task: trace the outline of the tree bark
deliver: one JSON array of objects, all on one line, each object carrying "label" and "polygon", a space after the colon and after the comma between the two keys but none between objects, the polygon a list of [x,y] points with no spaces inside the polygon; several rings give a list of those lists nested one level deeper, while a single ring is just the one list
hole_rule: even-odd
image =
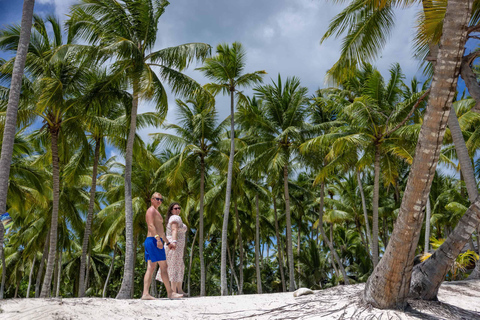
[{"label": "tree bark", "polygon": [[56,288],[56,292],[55,297],[58,298],[59,296],[60,291],[61,277],[63,264],[62,263],[62,252],[61,250],[59,254],[58,265],[58,276]]},{"label": "tree bark", "polygon": [[379,189],[380,167],[380,147],[378,143],[375,146],[374,171],[374,179],[373,200],[372,205],[373,209],[372,222],[372,254],[374,269],[378,265],[379,257],[379,236],[378,238],[379,230],[378,221],[379,199]]},{"label": "tree bark", "polygon": [[117,246],[115,243],[115,245],[111,262],[111,267],[110,265],[109,271],[106,278],[102,294],[103,299],[104,298],[106,297],[106,293],[108,282],[114,267],[115,258],[116,254],[116,250]]},{"label": "tree bark", "polygon": [[235,199],[234,205],[236,222],[237,228],[237,237],[239,245],[239,284],[238,293],[239,295],[243,294],[244,273],[243,272],[244,262],[243,241],[241,230],[241,226],[239,218],[238,211],[237,200]]},{"label": "tree bark", "polygon": [[470,17],[472,1],[450,0],[448,2],[440,45],[430,93],[429,104],[427,108],[416,149],[406,188],[395,227],[383,257],[368,280],[365,287],[364,296],[365,301],[379,308],[405,308],[409,291],[416,246],[418,242],[423,218],[423,211],[431,186],[439,156],[452,101],[455,95],[456,85],[464,49],[463,45],[467,32],[467,25]]},{"label": "tree bark", "polygon": [[32,263],[31,268],[29,275],[28,289],[27,287],[26,299],[27,297],[28,299],[30,294],[31,282],[32,278],[35,264],[36,260],[36,253],[35,251],[34,256]]},{"label": "tree bark", "polygon": [[55,259],[57,248],[58,222],[59,203],[60,191],[59,155],[58,154],[58,140],[59,128],[51,128],[50,131],[51,135],[52,163],[53,171],[52,169],[53,183],[53,192],[52,213],[50,231],[50,238],[49,251],[46,270],[41,292],[40,298],[46,298],[51,291],[51,282],[56,259]]},{"label": "tree bark", "polygon": [[92,175],[92,182],[90,191],[90,195],[87,219],[85,226],[84,235],[82,245],[82,252],[80,264],[79,287],[78,296],[83,297],[85,293],[85,266],[86,256],[88,249],[89,243],[89,239],[91,232],[91,227],[93,219],[93,214],[95,202],[96,184],[97,177],[98,165],[100,154],[100,145],[101,141],[100,137],[95,139],[95,144],[94,159]]},{"label": "tree bark", "polygon": [[[279,270],[281,278],[282,286],[282,291],[286,293],[286,286],[284,273],[283,266],[283,256],[281,248],[282,248],[281,243],[281,237],[280,239],[278,220],[276,202],[275,196],[273,194],[273,202],[275,221],[275,228],[277,243],[277,255],[279,262]],[[273,187],[272,189],[272,195],[273,193]]]},{"label": "tree bark", "polygon": [[[199,231],[199,247],[200,269],[201,272],[200,277],[200,296],[206,296],[206,274],[204,258],[203,252],[204,246],[204,206],[205,170],[205,163],[203,155],[201,155],[200,189],[200,196]],[[190,295],[190,287],[188,292]],[[190,272],[189,274],[189,280],[190,278]],[[192,246],[193,249],[193,243]],[[192,253],[191,256],[192,259]]]},{"label": "tree bark", "polygon": [[37,273],[35,289],[35,298],[38,298],[40,295],[40,285],[42,278],[43,270],[47,256],[48,249],[49,245],[50,233],[48,231],[46,240],[44,245],[44,249],[42,255],[40,265]]},{"label": "tree bark", "polygon": [[228,165],[227,183],[224,212],[222,230],[221,260],[221,295],[228,295],[226,268],[227,253],[226,250],[227,241],[228,225],[229,212],[230,208],[231,193],[233,173],[234,147],[234,93],[235,89],[233,87],[230,91],[231,102],[230,113],[231,120],[230,137],[230,153]]},{"label": "tree bark", "polygon": [[[197,231],[192,242],[191,250],[190,251],[189,264],[187,285],[188,291],[189,296],[193,296],[191,294],[190,282],[191,278],[191,271],[193,259],[193,250],[197,235],[199,233],[198,229]],[[204,242],[199,242],[202,243]]]},{"label": "tree bark", "polygon": [[262,293],[261,272],[260,271],[259,250],[260,251],[259,245],[260,241],[259,222],[259,201],[258,192],[255,196],[256,208],[256,223],[255,244],[255,255],[256,271],[257,289],[257,293],[260,294]]},{"label": "tree bark", "polygon": [[425,238],[424,253],[426,254],[429,252],[430,230],[431,209],[431,206],[429,197],[427,197],[426,210],[425,229]]},{"label": "tree bark", "polygon": [[[24,0],[22,12],[21,28],[19,41],[13,69],[6,114],[0,158],[0,214],[3,214],[6,210],[9,177],[17,122],[17,115],[21,89],[22,85],[22,79],[29,45],[32,26],[32,20],[35,0]],[[0,255],[2,259],[2,279],[0,287],[0,299],[3,299],[6,274],[6,266],[4,262],[4,253],[3,246],[5,229],[2,223],[0,223]]]},{"label": "tree bark", "polygon": [[133,222],[132,192],[131,183],[133,153],[133,148],[136,129],[136,121],[139,98],[139,86],[138,81],[135,81],[133,87],[133,97],[129,132],[127,142],[125,158],[125,175],[124,179],[125,191],[125,237],[126,241],[125,250],[125,259],[123,277],[121,287],[115,299],[127,299],[131,298],[132,290],[133,286],[134,262],[133,258],[135,249],[134,247]]},{"label": "tree bark", "polygon": [[[235,278],[235,282],[236,282],[238,288],[240,288],[240,286],[238,278],[235,272],[234,267],[232,256],[230,252],[230,249],[228,245],[227,248],[227,254],[229,261],[230,265],[231,275],[232,276]],[[232,294],[233,294],[233,288],[232,284],[230,285]],[[232,281],[232,278],[231,279]]]},{"label": "tree bark", "polygon": [[372,236],[370,232],[370,229],[368,215],[366,206],[366,202],[364,193],[363,186],[360,175],[360,173],[357,169],[356,176],[357,174],[357,180],[360,193],[362,202],[362,207],[364,216],[366,232],[367,240],[367,251],[373,263],[373,260],[372,255],[369,248],[373,248],[372,240]]},{"label": "tree bark", "polygon": [[295,291],[294,272],[294,264],[292,242],[292,230],[290,210],[290,205],[288,183],[288,167],[286,164],[284,167],[284,187],[285,201],[286,223],[286,230],[287,252],[288,259],[289,277],[289,291],[291,292]]}]

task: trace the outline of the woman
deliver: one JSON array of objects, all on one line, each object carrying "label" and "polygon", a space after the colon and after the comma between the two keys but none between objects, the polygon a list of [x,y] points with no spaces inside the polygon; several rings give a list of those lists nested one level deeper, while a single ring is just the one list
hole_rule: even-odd
[{"label": "woman", "polygon": [[[168,273],[171,284],[172,291],[186,296],[182,289],[182,285],[184,274],[184,262],[183,260],[185,244],[185,234],[187,230],[187,226],[182,221],[180,216],[181,208],[178,203],[174,202],[169,207],[167,214],[167,218],[166,235],[167,239],[170,244],[166,247],[166,258],[168,266]],[[156,278],[157,280],[161,281],[160,272],[158,272]]]}]

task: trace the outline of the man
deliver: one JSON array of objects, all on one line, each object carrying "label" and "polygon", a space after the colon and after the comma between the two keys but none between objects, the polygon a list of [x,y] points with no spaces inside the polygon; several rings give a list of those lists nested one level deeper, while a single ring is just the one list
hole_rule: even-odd
[{"label": "man", "polygon": [[[147,262],[147,269],[144,278],[144,287],[143,294],[141,299],[146,300],[154,300],[156,299],[149,294],[149,289],[155,268],[157,261],[161,272],[161,276],[167,292],[168,298],[173,299],[182,297],[182,295],[174,292],[171,289],[167,269],[167,265],[164,245],[164,241],[166,241],[163,224],[163,219],[157,208],[163,203],[163,198],[161,194],[156,192],[152,195],[151,204],[152,204],[146,213],[146,221],[148,228],[148,233],[144,243],[145,251],[145,259]],[[167,241],[166,246],[171,245]]]}]

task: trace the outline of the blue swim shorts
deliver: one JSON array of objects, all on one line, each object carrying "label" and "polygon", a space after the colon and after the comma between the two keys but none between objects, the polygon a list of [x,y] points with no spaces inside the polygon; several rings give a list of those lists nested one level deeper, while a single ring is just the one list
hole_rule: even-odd
[{"label": "blue swim shorts", "polygon": [[[165,248],[159,249],[157,246],[157,239],[154,237],[147,237],[144,242],[145,254],[145,261],[146,261],[150,260],[151,262],[164,261],[166,260]],[[164,242],[162,238],[162,243],[165,243]]]}]

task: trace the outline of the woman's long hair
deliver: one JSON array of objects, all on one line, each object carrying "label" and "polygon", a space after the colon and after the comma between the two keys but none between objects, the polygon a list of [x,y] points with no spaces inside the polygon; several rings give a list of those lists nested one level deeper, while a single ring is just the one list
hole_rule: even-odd
[{"label": "woman's long hair", "polygon": [[171,203],[168,209],[167,214],[166,225],[168,225],[168,222],[170,218],[173,214],[172,212],[173,208],[175,205],[179,205],[180,207],[179,203],[175,202]]}]

